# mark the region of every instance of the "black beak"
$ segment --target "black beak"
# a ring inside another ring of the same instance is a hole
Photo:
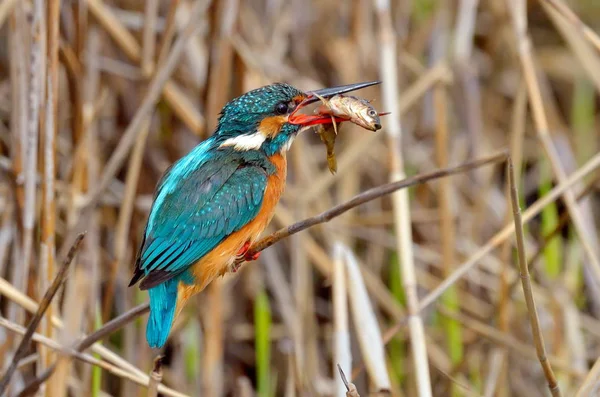
[[[375,85],[381,84],[381,81],[371,81],[369,82],[365,82],[345,85],[334,87],[327,88],[311,91],[306,92],[307,97],[302,103],[303,106],[319,101],[318,96],[325,98],[330,98],[338,94],[343,94]]]

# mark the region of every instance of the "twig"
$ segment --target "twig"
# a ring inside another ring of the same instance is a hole
[[[531,40],[527,30],[526,5],[524,0],[520,0],[516,5],[511,1],[507,1],[508,7],[511,11],[515,34],[518,40],[518,51],[525,80],[537,135],[541,142],[552,166],[553,171],[559,182],[564,182],[567,178],[565,171],[558,152],[550,136],[549,125],[539,84],[536,74],[536,70],[533,56],[531,52]],[[596,237],[592,233],[592,226],[588,219],[584,218],[581,208],[576,202],[573,189],[564,191],[563,198],[568,209],[579,237],[589,260],[589,267],[597,282],[600,282],[600,260],[598,256]]]
[[[0,395],[3,395],[19,362],[25,355],[28,348],[32,336],[55,295],[64,282],[69,268],[79,247],[79,246],[85,235],[84,232],[77,237],[55,278],[41,301],[35,314],[28,326],[25,334],[19,345],[17,350],[13,357],[11,364],[0,381]]]
[[[150,382],[148,388],[147,397],[158,397],[158,386],[162,380],[162,356],[158,355],[155,359],[153,369],[150,375]]]
[[[149,304],[145,303],[135,307],[106,323],[100,328],[86,337],[75,345],[75,351],[80,352],[84,351],[98,341],[118,330],[130,322],[149,311]],[[28,392],[32,392],[38,389],[40,385],[44,382],[53,374],[56,369],[56,363],[47,369],[35,379],[30,382],[25,388]]]
[[[337,367],[342,381],[345,386],[347,391],[346,394],[347,397],[360,397],[355,385],[347,380],[347,378],[344,372],[339,364],[337,364]]]
[[[532,330],[537,355],[547,380],[550,391],[553,397],[561,396],[560,390],[550,363],[546,355],[545,347],[532,290],[529,272],[526,259],[521,212],[519,202],[513,167],[510,157],[507,166],[512,207],[517,246],[517,250],[521,279]]]
[[[464,163],[460,165],[437,170],[409,177],[398,181],[385,184],[365,191],[355,196],[349,200],[317,215],[310,217],[286,227],[282,228],[270,235],[260,240],[251,247],[249,251],[251,254],[255,254],[271,246],[282,239],[319,224],[325,223],[353,208],[401,189],[427,182],[431,180],[453,175],[486,165],[498,163],[505,161],[507,157],[507,152],[502,151],[493,155]],[[236,263],[242,263],[244,259],[238,259]]]
[[[143,379],[139,376],[112,364],[98,359],[88,354],[79,352],[65,347],[54,340],[48,338],[38,333],[34,333],[31,339],[63,354],[65,354],[85,363],[99,367],[117,376],[130,381],[144,387],[149,387],[150,378]],[[0,326],[19,334],[25,334],[26,328],[0,317]],[[181,397],[186,397],[181,393],[163,388],[161,392],[166,396]],[[22,397],[29,396],[35,391],[25,388],[18,393],[15,397]],[[19,365],[24,364],[24,360],[20,360]]]
[[[481,259],[511,236],[514,231],[514,224],[509,224],[497,233],[463,263],[456,267],[456,270],[425,297],[421,301],[419,311],[423,310],[438,299],[445,291],[468,272],[481,261]],[[587,175],[600,167],[600,154],[597,154],[564,181],[555,186],[552,190],[532,204],[523,214],[522,218],[522,222],[527,223],[540,213],[543,208],[553,202],[574,185],[582,180]],[[389,342],[397,332],[399,332],[406,324],[407,318],[405,317],[396,324],[387,330],[384,334],[384,341]]]

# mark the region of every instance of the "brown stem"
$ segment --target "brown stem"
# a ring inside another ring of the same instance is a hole
[[[12,376],[17,368],[19,362],[25,355],[32,337],[41,320],[57,292],[64,282],[69,268],[78,249],[86,233],[82,233],[78,235],[55,278],[42,299],[34,316],[28,325],[26,333],[20,343],[9,367],[0,381],[0,396],[4,394]]]
[[[406,178],[398,181],[381,185],[363,192],[355,196],[351,199],[319,214],[305,219],[283,228],[260,240],[251,247],[248,252],[248,256],[252,256],[271,246],[282,239],[319,224],[325,223],[351,209],[380,197],[387,195],[398,190],[426,182],[431,180],[456,174],[489,164],[498,163],[506,160],[507,156],[507,151],[502,151],[493,155],[479,159],[467,162],[457,166],[440,169]],[[240,258],[236,260],[236,264],[242,263],[244,259]]]

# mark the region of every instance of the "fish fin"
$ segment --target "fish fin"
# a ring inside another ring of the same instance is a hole
[[[173,323],[177,301],[177,295],[179,278],[175,277],[148,290],[150,301],[150,314],[147,325],[146,332],[146,338],[148,343],[151,348],[159,348],[164,345],[169,335]]]
[[[338,134],[337,123],[334,117],[332,115],[331,120],[332,118],[332,122],[334,129],[334,131],[336,135]]]

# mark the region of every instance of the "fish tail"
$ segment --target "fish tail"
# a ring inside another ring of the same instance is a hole
[[[164,345],[169,335],[174,319],[177,302],[177,297],[179,278],[175,277],[165,282],[158,285],[148,290],[150,301],[150,314],[147,325],[146,333],[147,342],[151,348],[159,348]]]

